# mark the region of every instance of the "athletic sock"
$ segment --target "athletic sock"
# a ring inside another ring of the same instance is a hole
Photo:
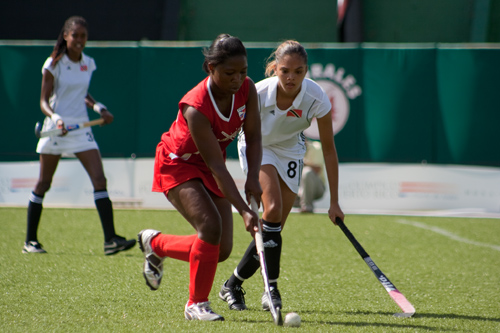
[[[114,236],[116,236],[114,227],[114,223],[112,203],[109,198],[107,190],[99,190],[94,192],[94,199],[95,203],[101,222],[103,230],[105,242],[109,242]]]
[[[39,224],[43,207],[42,202],[43,204],[43,196],[40,196],[32,192],[29,199],[29,203],[27,211],[27,227],[26,242],[33,241],[38,241],[37,236],[37,231]]]
[[[280,261],[282,244],[281,229],[281,223],[274,223],[263,220],[263,239],[265,250],[265,257],[270,285],[276,284],[277,287],[277,281],[279,276],[280,268]]]
[[[191,249],[189,261],[190,261],[190,274],[189,297],[188,306],[194,303],[206,302],[212,287],[217,267],[220,247],[220,245],[215,245],[205,242],[197,237]]]
[[[185,236],[171,235],[163,234],[159,234],[153,238],[151,242],[151,246],[153,250],[158,256],[163,257],[167,257],[189,262],[190,258],[190,254],[194,243],[197,238],[196,234]]]
[[[270,283],[276,283],[279,276],[280,264],[280,259],[282,243],[281,232],[281,223],[274,223],[263,220],[263,240],[265,248],[265,257]],[[256,249],[255,240],[252,240],[238,265],[226,284],[227,287],[232,288],[243,283],[247,279],[254,275],[260,266],[259,258]]]
[[[242,285],[244,281],[252,276],[257,271],[260,266],[259,258],[256,249],[255,240],[252,240],[234,272],[229,279],[226,285],[227,287],[232,288],[238,285]]]

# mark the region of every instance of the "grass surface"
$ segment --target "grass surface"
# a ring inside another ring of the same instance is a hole
[[[0,332],[184,332],[237,332],[245,330],[263,332],[293,331],[376,332],[499,332],[500,325],[500,220],[487,219],[349,215],[346,224],[374,261],[416,308],[417,312],[413,319],[392,317],[399,309],[340,230],[322,214],[309,215],[291,214],[283,234],[282,266],[279,285],[284,304],[283,314],[296,311],[302,318],[301,328],[281,328],[273,325],[270,314],[261,310],[260,302],[263,286],[261,277],[257,274],[244,284],[249,311],[240,312],[230,311],[217,295],[221,285],[231,274],[249,243],[251,237],[244,230],[241,218],[235,214],[234,251],[229,259],[219,265],[211,295],[212,308],[227,319],[223,323],[190,322],[184,319],[183,310],[188,294],[188,264],[170,259],[165,262],[166,271],[160,289],[154,293],[147,287],[142,276],[143,257],[138,247],[115,256],[105,257],[103,253],[103,238],[96,210],[86,209],[44,209],[38,237],[48,254],[21,254],[25,233],[26,209],[0,207]],[[176,211],[115,210],[116,229],[119,234],[132,238],[143,228],[152,228],[175,234],[192,234],[192,229]]]

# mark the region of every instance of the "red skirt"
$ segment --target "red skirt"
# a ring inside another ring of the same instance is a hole
[[[166,196],[169,190],[192,179],[200,179],[208,190],[220,197],[224,197],[215,180],[212,173],[204,162],[200,163],[190,163],[190,162],[178,157],[172,159],[162,143],[157,146],[154,167],[154,173],[152,189],[153,192],[164,192]]]

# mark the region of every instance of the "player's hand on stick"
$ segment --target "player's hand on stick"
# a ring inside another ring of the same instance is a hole
[[[252,196],[255,200],[258,206],[260,206],[261,201],[262,189],[259,181],[258,176],[254,177],[248,177],[245,183],[245,190],[246,200],[249,206],[251,203],[251,198]]]
[[[58,136],[63,136],[67,134],[68,132],[65,126],[65,124],[63,120],[59,115],[54,113],[51,117],[52,120],[55,124],[57,129],[62,129],[62,133]]]
[[[243,218],[245,225],[246,230],[251,233],[252,239],[258,230],[258,223],[260,223],[258,214],[257,214],[250,209],[245,209],[241,214]]]
[[[334,202],[336,203],[331,203],[328,213],[331,220],[335,225],[338,225],[336,219],[339,218],[343,221],[345,217],[345,216],[338,203],[339,202]]]
[[[103,109],[100,114],[101,114],[101,118],[105,119],[104,120],[104,124],[109,124],[113,122],[114,118],[113,114],[108,111],[107,109]]]

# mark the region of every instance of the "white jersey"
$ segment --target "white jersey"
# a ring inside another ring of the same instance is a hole
[[[88,115],[85,103],[85,98],[87,94],[92,74],[96,67],[94,59],[82,53],[82,59],[78,62],[72,62],[66,54],[59,60],[55,67],[51,67],[52,61],[51,56],[46,60],[41,71],[48,70],[54,77],[54,91],[49,101],[51,107],[67,124],[82,121],[88,121]]]
[[[286,110],[281,110],[277,107],[276,102],[278,83],[278,77],[274,76],[256,83],[256,87],[259,99],[262,131],[262,141],[263,147],[267,147],[280,155],[291,157],[302,159],[306,150],[304,141],[306,141],[302,132],[309,127],[313,118],[320,118],[326,115],[330,111],[332,106],[328,97],[322,88],[315,82],[307,78],[303,80],[301,90],[293,102],[292,106]],[[244,141],[242,137],[240,141]]]
[[[96,68],[94,59],[82,53],[82,59],[78,62],[72,62],[65,53],[54,68],[51,66],[52,62],[51,56],[46,60],[41,71],[48,70],[54,77],[54,86],[52,95],[49,100],[50,105],[56,114],[60,115],[66,125],[88,121],[89,119],[85,101],[93,72]],[[39,153],[46,154],[72,156],[72,154],[93,149],[98,149],[98,146],[94,139],[91,128],[89,127],[81,130],[68,132],[65,136],[47,137],[41,138],[38,143],[36,151]],[[43,130],[49,130],[56,127],[50,117],[46,117],[43,126]]]
[[[304,79],[301,86],[301,90],[293,102],[292,106],[285,110],[280,110],[276,104],[278,84],[278,77],[274,76],[255,83],[259,99],[261,121],[263,153],[262,165],[271,164],[275,166],[281,177],[293,192],[297,193],[299,185],[304,156],[306,152],[305,139],[303,131],[309,127],[313,118],[320,118],[324,116],[330,111],[332,106],[328,97],[321,87],[311,79]],[[243,131],[238,140],[238,149],[240,161],[243,171],[247,173],[247,168],[245,152],[246,146]]]

